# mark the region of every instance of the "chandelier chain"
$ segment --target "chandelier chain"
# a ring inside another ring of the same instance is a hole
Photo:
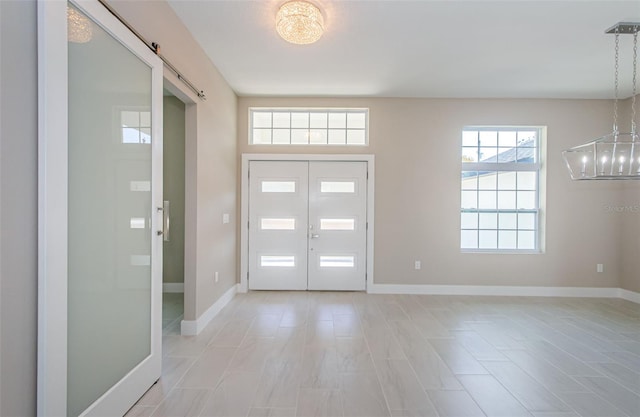
[[[618,107],[619,79],[619,31],[616,27],[615,36],[615,53],[614,90],[614,109],[613,132],[616,137],[618,133]]]
[[[637,72],[637,65],[638,47],[637,43],[638,39],[638,34],[637,30],[634,34],[633,47],[633,69],[632,92],[632,100],[631,107],[632,111],[631,126],[631,132],[634,136],[636,132],[636,104]]]

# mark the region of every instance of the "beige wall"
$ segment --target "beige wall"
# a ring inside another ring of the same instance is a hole
[[[394,284],[436,284],[613,287],[621,286],[620,219],[605,210],[605,206],[619,204],[622,198],[620,182],[571,182],[561,156],[562,150],[611,131],[611,100],[542,100],[408,99],[360,98],[346,99],[304,98],[240,98],[238,104],[238,153],[370,153],[375,155],[375,283]],[[466,125],[533,125],[547,126],[546,159],[546,203],[543,218],[545,222],[545,253],[532,255],[462,254],[459,249],[460,155],[461,128]],[[247,129],[248,109],[252,107],[370,107],[370,145],[366,147],[292,147],[249,146]],[[413,269],[414,260],[422,260],[422,270]],[[604,273],[596,273],[596,263],[605,264]]]
[[[640,292],[640,181],[625,181],[623,185],[623,195],[621,199],[621,204],[612,211],[611,215],[617,217],[620,223],[621,245],[622,262],[623,272],[620,287],[630,291]],[[631,118],[631,98],[621,103],[621,115],[619,125],[620,132],[626,133],[630,132]],[[636,95],[636,102],[637,113],[640,113],[640,95]],[[640,128],[640,117],[637,115],[635,119],[638,125],[637,128]]]
[[[640,181],[634,181],[625,183],[624,191],[624,198],[621,199],[621,203],[611,213],[612,216],[617,217],[620,222],[620,233],[622,237],[620,241],[623,269],[621,280],[620,287],[631,291],[640,292],[640,258],[639,254],[640,250]]]
[[[195,143],[187,143],[186,211],[187,215],[186,231],[185,320],[194,320],[204,313],[221,295],[236,283],[236,221],[233,215],[229,224],[222,224],[222,213],[236,214],[236,125],[237,97],[212,63],[167,3],[163,1],[143,1],[113,0],[108,2],[147,39],[160,44],[162,53],[193,83],[207,94],[207,101],[196,100],[195,118],[197,122]],[[219,271],[220,282],[214,283],[214,271]]]
[[[185,183],[185,104],[174,96],[165,96],[163,102],[163,173],[163,199],[170,201],[170,232],[169,241],[163,241],[163,283],[184,283],[184,269]]]
[[[0,416],[35,416],[37,325],[36,311],[37,299],[37,97],[36,8],[35,1],[4,1],[0,2],[0,106],[2,110],[0,116],[0,291]]]

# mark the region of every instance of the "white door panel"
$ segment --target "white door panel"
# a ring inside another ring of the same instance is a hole
[[[284,290],[364,290],[366,285],[366,246],[367,162],[251,161],[249,167],[249,288],[254,290],[261,289]]]
[[[312,290],[364,290],[366,283],[366,184],[367,162],[309,162],[309,227],[310,231],[308,288]]]
[[[251,209],[249,219],[249,288],[256,290],[303,290],[307,288],[307,234],[308,212],[308,164],[304,162],[279,162],[251,161],[250,166],[250,188],[249,197]]]

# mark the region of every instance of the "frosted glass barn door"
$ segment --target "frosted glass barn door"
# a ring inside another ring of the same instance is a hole
[[[122,416],[160,376],[161,358],[161,258],[162,180],[162,63],[97,1],[69,2],[39,2],[40,127],[40,197],[38,414],[45,416]]]

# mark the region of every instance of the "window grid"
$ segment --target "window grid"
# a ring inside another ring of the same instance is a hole
[[[540,251],[539,234],[539,150],[540,128],[465,128],[463,132],[462,155],[461,216],[461,250],[475,252],[536,252]],[[508,138],[510,147],[501,146],[501,136]],[[493,197],[486,201],[481,197]]]
[[[257,145],[287,145],[364,146],[368,144],[368,109],[273,109],[251,108],[249,117],[250,126],[249,143]]]
[[[482,214],[497,214],[497,225],[500,225],[500,214],[516,214],[515,219],[516,224],[514,228],[503,227],[487,228],[480,227],[478,218],[478,228],[461,228],[462,231],[475,232],[476,234],[477,241],[480,242],[480,232],[496,232],[496,248],[491,248],[494,250],[504,251],[505,250],[537,250],[537,245],[532,248],[518,248],[519,239],[518,239],[520,232],[537,232],[538,226],[538,210],[502,210],[498,211],[488,210],[464,210],[463,208],[462,213],[475,214],[479,215]],[[501,238],[499,232],[515,232],[515,236],[516,248],[512,248],[506,249],[501,247]],[[531,228],[520,227],[520,216],[518,214],[534,214],[534,226]],[[462,248],[464,249],[473,250],[473,248]]]

